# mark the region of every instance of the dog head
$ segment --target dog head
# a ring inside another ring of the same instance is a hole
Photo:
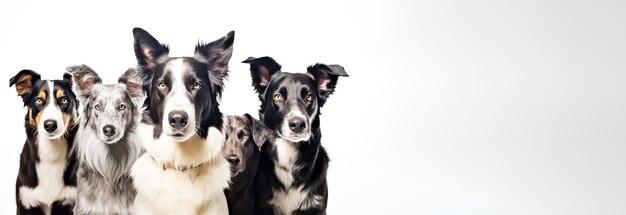
[[[290,141],[295,142],[308,140],[311,135],[311,129],[319,128],[319,111],[329,97],[334,92],[339,76],[349,76],[340,65],[334,65],[316,64],[307,68],[307,73],[289,73],[280,71],[281,67],[274,59],[267,57],[256,58],[250,57],[242,63],[249,63],[252,77],[252,84],[258,94],[261,103],[260,118],[267,126],[276,131],[279,136]]]
[[[140,75],[143,79],[143,86],[147,93],[145,104],[144,121],[154,125],[153,137],[158,139],[161,135],[165,135],[177,142],[184,142],[196,134],[203,138],[207,136],[207,128],[213,126],[222,127],[222,115],[219,109],[218,99],[221,95],[224,80],[228,74],[228,62],[232,54],[232,47],[234,40],[234,31],[229,32],[226,36],[210,43],[199,43],[195,49],[195,55],[191,57],[168,57],[169,48],[158,41],[143,29],[135,28],[133,31],[135,43],[135,54],[139,64]]]
[[[72,86],[71,75],[65,73],[62,80],[42,80],[39,74],[30,70],[23,70],[10,79],[10,86],[16,85],[17,94],[23,98],[24,106],[28,107],[28,112],[26,117],[27,127],[35,129],[40,138],[53,139],[59,138],[71,130],[77,123],[78,118],[77,109],[79,104],[72,90]]]
[[[76,89],[76,93],[84,105],[83,115],[84,119],[84,126],[95,131],[99,139],[108,144],[112,144],[117,142],[124,137],[125,131],[133,126],[141,105],[142,97],[141,86],[136,69],[128,69],[118,80],[118,84],[110,85],[104,85],[96,72],[86,65],[67,67],[68,72],[72,74]]]
[[[225,126],[225,133],[226,139],[225,144],[221,152],[222,156],[231,164],[232,177],[245,170],[248,162],[251,160],[255,151],[259,151],[264,143],[272,136],[272,130],[266,127],[263,123],[247,114],[243,116],[227,116],[227,123]]]

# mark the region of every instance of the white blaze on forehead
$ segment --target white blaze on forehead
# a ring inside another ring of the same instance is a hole
[[[195,107],[190,98],[189,92],[187,90],[185,80],[184,78],[186,73],[192,71],[188,64],[185,63],[183,59],[176,59],[169,62],[166,67],[166,71],[169,71],[171,79],[171,89],[165,100],[163,119],[163,127],[166,134],[170,134],[173,132],[169,123],[168,117],[170,112],[175,111],[182,111],[188,114],[188,125],[183,133],[190,135],[195,131],[195,125],[196,121],[195,116]]]
[[[57,129],[54,134],[54,136],[59,136],[65,132],[65,126],[63,118],[63,114],[59,107],[57,107],[56,102],[56,96],[54,93],[54,81],[47,81],[48,87],[48,94],[46,98],[47,102],[42,114],[41,119],[39,123],[38,127],[39,132],[46,132],[44,126],[46,120],[52,120],[56,121],[57,125]]]

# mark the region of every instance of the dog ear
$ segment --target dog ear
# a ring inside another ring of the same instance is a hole
[[[141,79],[138,72],[135,68],[130,68],[118,79],[118,83],[125,84],[128,92],[129,92],[132,97],[141,97],[142,95],[142,84]]]
[[[92,89],[95,84],[100,84],[102,81],[96,72],[88,66],[83,64],[83,65],[70,66],[66,68],[67,72],[73,77],[74,87],[76,90],[76,94],[82,99],[88,97]]]
[[[276,62],[273,58],[267,56],[258,58],[250,57],[243,61],[242,63],[250,63],[250,68],[252,80],[252,84],[258,94],[260,94],[264,92],[269,83],[271,76],[275,73],[281,69],[281,65]]]
[[[198,43],[195,49],[195,53],[194,58],[202,62],[206,62],[209,67],[210,77],[214,77],[213,74],[217,78],[218,84],[221,85],[224,78],[228,77],[228,63],[232,55],[233,50],[233,46],[235,35],[235,31],[231,31],[223,37],[207,44],[203,43]]]
[[[258,120],[254,118],[250,115],[246,113],[244,115],[248,120],[250,124],[250,128],[252,137],[256,145],[258,146],[259,150],[260,150],[262,146],[266,141],[271,139],[273,137],[273,133],[271,129],[268,128],[265,124]]]
[[[137,59],[139,66],[146,70],[141,72],[150,72],[150,74],[145,74],[151,78],[151,70],[155,69],[157,64],[157,60],[162,57],[168,57],[169,49],[167,45],[162,44],[146,31],[143,29],[137,27],[133,28],[134,44],[135,55]]]
[[[37,73],[31,70],[21,70],[20,72],[10,79],[10,87],[14,85],[16,85],[16,89],[18,96],[21,96],[22,98],[26,98],[32,91],[33,86],[35,82],[41,79],[41,76]]]
[[[328,97],[334,92],[337,82],[338,78],[341,76],[347,77],[349,75],[345,71],[343,67],[339,65],[327,65],[318,63],[314,65],[307,68],[307,73],[313,76],[315,81],[318,85],[318,88],[321,100],[320,106],[322,106]]]
[[[72,76],[70,73],[66,72],[63,75],[63,80],[67,82],[70,86],[71,87],[73,87],[73,83]]]

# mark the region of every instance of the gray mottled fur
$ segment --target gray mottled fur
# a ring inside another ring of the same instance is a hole
[[[75,214],[130,214],[136,193],[132,183],[132,179],[129,175],[130,169],[137,158],[142,154],[143,150],[135,132],[136,126],[139,121],[140,109],[143,98],[139,81],[136,70],[130,69],[118,80],[119,84],[107,85],[101,84],[101,80],[95,72],[87,66],[81,65],[67,68],[73,77],[77,93],[84,107],[75,146],[80,164],[77,174],[77,198],[74,210]],[[116,129],[116,134],[108,138],[103,133],[104,125],[113,125]],[[100,110],[95,109],[96,104],[99,104]],[[120,104],[124,104],[124,109],[120,110]]]

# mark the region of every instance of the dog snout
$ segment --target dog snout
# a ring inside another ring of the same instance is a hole
[[[52,132],[56,131],[58,127],[57,125],[57,121],[55,120],[45,120],[44,123],[44,128],[46,131],[51,133]]]
[[[104,135],[108,136],[106,137],[110,137],[114,135],[115,135],[116,131],[115,127],[111,125],[107,125],[103,127],[103,131]]]
[[[297,117],[289,120],[288,122],[290,130],[291,130],[296,133],[300,133],[306,128],[306,124],[304,119]]]
[[[171,127],[175,129],[182,129],[186,127],[188,123],[188,114],[182,111],[172,111],[168,116],[168,120]]]
[[[240,163],[240,159],[239,157],[235,155],[232,155],[227,157],[227,161],[233,165],[238,165]]]

